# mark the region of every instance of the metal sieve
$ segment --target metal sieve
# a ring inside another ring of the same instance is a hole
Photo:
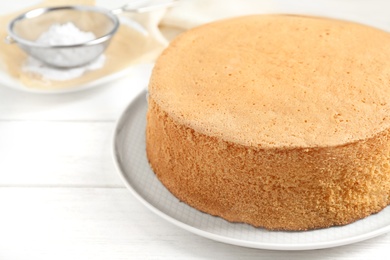
[[[141,13],[151,11],[157,8],[168,6],[177,2],[177,0],[170,0],[147,6],[137,7],[129,4],[113,10],[92,6],[67,6],[40,8],[29,11],[18,16],[8,24],[8,35],[6,39],[8,43],[15,43],[29,55],[42,62],[48,65],[61,68],[66,68],[82,66],[94,61],[99,55],[103,53],[109,44],[112,38],[117,31],[120,23],[116,15],[125,12],[130,12]],[[67,45],[45,44],[36,42],[39,36],[50,28],[54,24],[63,24],[72,22],[79,29],[86,32],[93,32],[96,38],[85,42]]]

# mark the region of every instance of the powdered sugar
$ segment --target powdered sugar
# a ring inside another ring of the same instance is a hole
[[[104,54],[102,54],[94,61],[84,66],[80,67],[66,69],[62,69],[49,66],[31,57],[28,58],[23,67],[23,71],[27,72],[31,72],[40,75],[45,79],[61,81],[64,81],[80,77],[87,71],[95,70],[99,69],[103,67],[106,59]]]
[[[26,72],[30,72],[41,75],[45,79],[64,81],[82,76],[87,71],[99,69],[103,67],[105,62],[105,57],[103,53],[94,61],[84,66],[66,69],[57,68],[47,65],[42,62],[30,57],[26,61],[22,69]],[[54,24],[45,32],[40,35],[36,41],[38,43],[46,45],[71,45],[83,43],[94,39],[97,37],[91,32],[83,32],[72,23],[66,23],[64,24]],[[103,51],[103,46],[97,45],[80,48],[74,48],[42,50],[36,49],[42,53],[32,53],[38,56],[45,55],[45,59],[50,61],[50,63],[61,64],[65,66],[70,66],[73,62],[81,57],[89,57],[93,58]]]
[[[88,41],[96,39],[96,36],[91,32],[85,32],[81,30],[72,23],[70,22],[63,24],[54,24],[45,32],[40,35],[36,41],[38,43],[50,45],[70,45],[84,43]]]

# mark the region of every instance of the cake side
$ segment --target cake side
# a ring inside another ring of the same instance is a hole
[[[322,18],[276,15],[256,15],[225,20],[202,26],[184,33],[174,40],[157,61],[149,85],[150,96],[175,120],[201,133],[228,141],[248,146],[268,148],[334,146],[369,138],[389,128],[390,124],[390,67],[388,63],[390,57],[390,33],[370,27],[350,22]]]
[[[156,103],[153,98],[149,98],[149,105],[146,136],[147,154],[150,164],[160,181],[180,200],[199,210],[225,219],[232,222],[241,222],[273,230],[305,230],[347,224],[379,211],[390,203],[390,133],[388,129],[369,139],[332,147],[277,149],[265,149],[245,146],[202,134],[176,121]]]

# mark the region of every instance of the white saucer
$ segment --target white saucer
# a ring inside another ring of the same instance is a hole
[[[176,225],[191,232],[210,239],[230,244],[253,248],[280,250],[307,250],[334,247],[354,243],[378,236],[390,231],[390,207],[386,208],[379,213],[345,226],[335,227],[311,231],[297,232],[269,231],[244,224],[230,223],[220,218],[203,213],[181,202],[168,191],[159,181],[149,166],[145,150],[145,132],[147,103],[145,90],[126,108],[118,122],[115,130],[113,143],[114,161],[127,187],[135,197],[156,214]]]
[[[58,94],[74,92],[82,91],[88,89],[97,87],[113,81],[118,79],[128,74],[133,68],[133,67],[138,64],[134,64],[124,69],[89,82],[75,86],[71,86],[63,88],[51,89],[41,89],[29,87],[25,85],[21,82],[9,75],[4,65],[0,62],[0,86],[3,86],[22,91],[41,94]],[[140,33],[146,36],[146,35],[150,34],[148,32],[141,24],[126,17],[119,17],[122,25],[127,26]]]

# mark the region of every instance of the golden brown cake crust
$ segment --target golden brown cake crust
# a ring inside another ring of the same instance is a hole
[[[218,216],[233,222],[243,222],[259,227],[275,230],[303,230],[347,224],[377,212],[390,204],[390,130],[383,132],[368,140],[335,147],[319,148],[269,149],[251,148],[225,141],[199,133],[185,126],[178,124],[151,99],[149,99],[147,138],[147,153],[151,166],[162,183],[178,198],[199,210]]]
[[[367,26],[335,20],[308,17],[273,15],[256,15],[226,20],[202,26],[181,35],[170,45],[157,61],[149,87],[151,97],[177,121],[192,128],[201,133],[244,145],[266,147],[311,147],[340,145],[370,137],[390,127],[390,67],[387,63],[390,59],[390,43],[390,34]]]
[[[159,179],[176,197],[197,209],[233,222],[241,222],[274,230],[305,230],[347,224],[377,212],[390,204],[390,101],[390,67],[387,63],[390,57],[390,41],[389,34],[369,27],[347,22],[307,17],[271,15],[236,18],[206,25],[183,34],[171,44],[158,60],[151,76],[146,138],[147,154],[151,166]]]

